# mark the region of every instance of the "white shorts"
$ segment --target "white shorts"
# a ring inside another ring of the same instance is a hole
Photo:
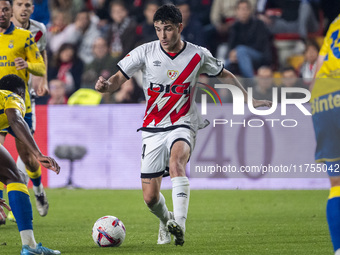
[[[141,178],[155,178],[163,175],[165,170],[168,169],[171,149],[174,143],[178,141],[183,141],[187,143],[190,147],[192,152],[194,148],[196,139],[196,133],[190,129],[186,128],[176,128],[176,129],[168,131],[152,133],[152,132],[143,131],[142,134],[143,143],[142,147],[141,168]]]

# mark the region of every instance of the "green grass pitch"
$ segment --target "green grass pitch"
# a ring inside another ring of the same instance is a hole
[[[242,255],[246,254],[257,255],[293,255],[332,254],[332,247],[329,236],[325,213],[328,191],[248,191],[236,190],[232,191],[196,190],[191,190],[190,204],[187,225],[186,241],[183,247],[177,247],[173,244],[160,246],[156,244],[157,240],[159,222],[147,209],[142,199],[142,192],[138,190],[83,190],[49,189],[47,192],[50,204],[49,214],[43,218],[38,215],[33,200],[34,226],[36,240],[49,248],[58,249],[64,254],[75,255],[85,254],[90,255],[111,254],[219,254]],[[125,242],[119,248],[100,248],[94,244],[91,234],[92,226],[97,219],[106,215],[113,215],[120,218],[126,226],[127,232]],[[15,224],[8,222],[5,226],[0,226],[0,255],[20,254],[21,241]],[[172,209],[171,191],[166,189],[163,193],[167,201],[168,208]]]

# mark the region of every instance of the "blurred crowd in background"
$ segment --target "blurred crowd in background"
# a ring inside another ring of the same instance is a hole
[[[180,10],[183,17],[183,26],[182,39],[209,49],[214,56],[223,61],[225,68],[237,75],[246,87],[252,85],[255,98],[271,100],[272,87],[303,87],[308,88],[314,75],[318,53],[329,24],[340,14],[340,0],[179,0],[173,1],[157,0],[34,0],[35,10],[31,18],[44,23],[47,28],[48,76],[50,95],[38,98],[36,104],[80,104],[141,103],[145,102],[142,86],[141,74],[137,74],[123,85],[117,93],[101,95],[93,89],[99,76],[108,78],[118,70],[116,65],[126,54],[137,46],[157,39],[153,24],[153,15],[159,6],[166,3],[174,3]],[[223,102],[231,102],[231,96],[222,93]]]

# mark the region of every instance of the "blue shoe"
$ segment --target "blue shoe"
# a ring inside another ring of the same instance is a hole
[[[45,247],[44,248],[40,242],[36,247],[35,249],[30,248],[28,245],[24,245],[22,246],[21,255],[56,255],[61,254],[61,252],[57,250],[52,250]]]

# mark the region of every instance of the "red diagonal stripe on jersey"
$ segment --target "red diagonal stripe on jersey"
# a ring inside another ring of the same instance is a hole
[[[166,104],[159,110],[157,104],[153,109],[147,116],[147,113],[150,108],[155,102],[155,101],[159,95],[159,93],[152,91],[148,88],[148,95],[151,97],[148,101],[143,127],[147,127],[155,119],[155,125],[161,122],[164,118],[182,97],[182,94],[174,94],[170,92],[163,95],[163,98],[170,97]],[[184,84],[184,82],[190,75],[196,67],[202,58],[196,53],[182,72],[179,76],[171,85],[187,85],[182,88],[187,89],[190,85],[190,83]],[[174,124],[179,118],[183,116],[189,111],[190,107],[190,94],[187,94],[186,97],[189,97],[186,102],[179,111],[178,113],[174,112],[171,113],[170,116],[172,124]]]
[[[183,84],[184,82],[189,76],[195,68],[200,61],[201,59],[201,57],[196,53],[194,57],[191,60],[184,70],[182,72],[178,78],[174,81],[174,84]]]
[[[43,34],[41,31],[38,31],[35,37],[35,42],[37,43],[39,41]]]

